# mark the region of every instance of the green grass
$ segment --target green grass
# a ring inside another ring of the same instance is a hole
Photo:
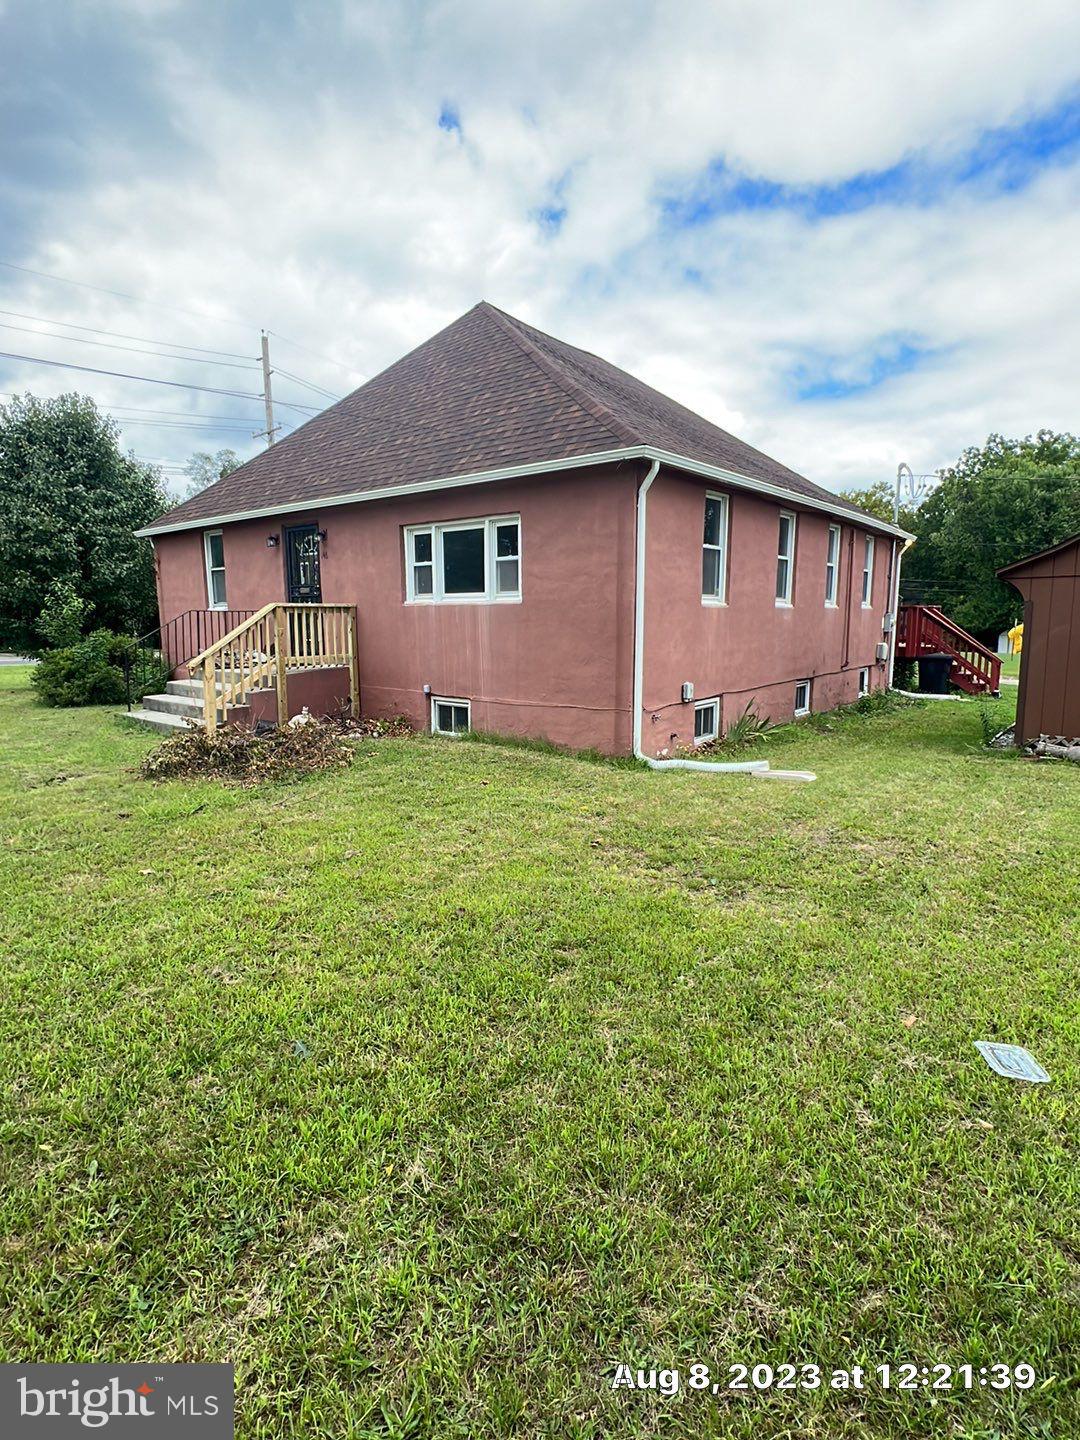
[[[1002,657],[1001,675],[1015,678],[1019,676],[1021,655],[1019,654]]]
[[[0,1197],[0,1355],[29,1360],[232,1360],[237,1365],[240,1437],[852,1437],[1066,1437],[1080,1433],[1076,1126],[1080,1056],[1076,979],[1080,769],[982,751],[977,705],[941,704],[789,731],[768,743],[773,765],[817,770],[815,786],[638,771],[524,749],[421,739],[366,743],[350,773],[252,791],[137,781],[132,769],[154,742],[105,712],[37,709],[18,670],[0,670],[0,1070],[4,1175]],[[616,1362],[677,1367],[711,1364],[1033,1363],[1041,1385],[1028,1395],[834,1392],[658,1396],[610,1389]],[[1024,1042],[1051,1072],[1052,1085],[1027,1086],[994,1076],[971,1046],[980,1037]]]

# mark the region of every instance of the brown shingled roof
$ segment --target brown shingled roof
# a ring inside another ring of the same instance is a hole
[[[308,504],[451,477],[639,446],[649,446],[774,485],[818,503],[862,515],[860,508],[818,486],[599,357],[550,337],[483,301],[387,369],[218,482],[165,514],[149,528],[180,526],[229,515]]]

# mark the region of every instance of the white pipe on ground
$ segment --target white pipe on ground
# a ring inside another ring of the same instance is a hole
[[[791,771],[771,771],[767,760],[736,762],[719,762],[684,759],[658,759],[644,754],[642,748],[642,719],[643,701],[647,495],[658,473],[660,461],[654,460],[639,488],[637,498],[634,637],[633,704],[632,728],[634,756],[654,770],[686,770],[715,774],[739,774],[758,775],[795,780],[813,780],[817,778],[811,772]]]

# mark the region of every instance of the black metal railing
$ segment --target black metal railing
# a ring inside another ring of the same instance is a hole
[[[189,610],[173,618],[164,625],[134,639],[124,658],[124,667],[127,707],[129,711],[147,694],[162,690],[174,671],[217,642],[256,612],[250,609]]]

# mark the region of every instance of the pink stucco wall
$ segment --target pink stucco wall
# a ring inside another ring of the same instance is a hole
[[[364,715],[407,714],[419,729],[430,726],[430,703],[422,691],[426,683],[436,695],[471,700],[473,728],[548,738],[560,744],[617,752],[629,750],[632,655],[634,495],[638,466],[624,465],[326,509],[224,526],[227,603],[233,608],[254,608],[285,597],[283,548],[267,549],[266,538],[288,524],[314,521],[328,533],[321,569],[323,602],[357,605],[361,704]],[[408,525],[513,513],[521,516],[522,598],[519,604],[405,604],[403,528]],[[201,532],[185,532],[155,539],[162,620],[207,604]]]
[[[869,667],[872,690],[886,684],[886,666],[874,658],[887,605],[891,538],[876,536],[870,609],[860,604],[864,530],[823,513],[720,486],[670,471],[660,471],[648,497],[646,580],[646,628],[642,732],[642,750],[652,755],[693,740],[694,704],[680,702],[682,682],[692,682],[696,701],[721,698],[721,729],[726,729],[752,700],[757,714],[778,723],[793,717],[795,681],[812,680],[812,709],[820,712],[857,699],[859,667]],[[703,603],[701,593],[701,545],[706,491],[729,495],[727,599],[724,605]],[[797,514],[796,555],[792,606],[776,605],[776,569],[780,509]],[[842,523],[837,605],[833,609],[824,605],[828,527]]]
[[[323,601],[357,606],[361,705],[364,715],[406,714],[419,729],[430,726],[430,702],[423,692],[472,701],[472,725],[478,729],[548,738],[559,743],[623,754],[631,748],[636,493],[646,466],[639,462],[278,516],[223,527],[228,606],[252,609],[285,597],[284,550],[265,543],[285,525],[313,521],[328,532],[322,564]],[[758,713],[779,722],[792,716],[795,680],[812,679],[814,711],[856,699],[859,667],[870,667],[872,689],[885,684],[885,666],[874,659],[886,608],[891,539],[877,535],[871,608],[860,606],[862,528],[843,523],[838,602],[833,610],[823,604],[829,515],[784,504],[798,513],[794,603],[788,610],[774,604],[779,501],[731,490],[727,605],[703,605],[701,597],[701,548],[705,493],[720,488],[680,473],[661,470],[648,497],[646,630],[642,734],[645,753],[656,754],[693,738],[694,706],[680,701],[681,683],[693,682],[696,700],[720,696],[722,728],[730,724],[752,698]],[[403,528],[408,525],[515,513],[521,515],[521,603],[405,604]],[[207,604],[201,531],[156,538],[162,621]]]

